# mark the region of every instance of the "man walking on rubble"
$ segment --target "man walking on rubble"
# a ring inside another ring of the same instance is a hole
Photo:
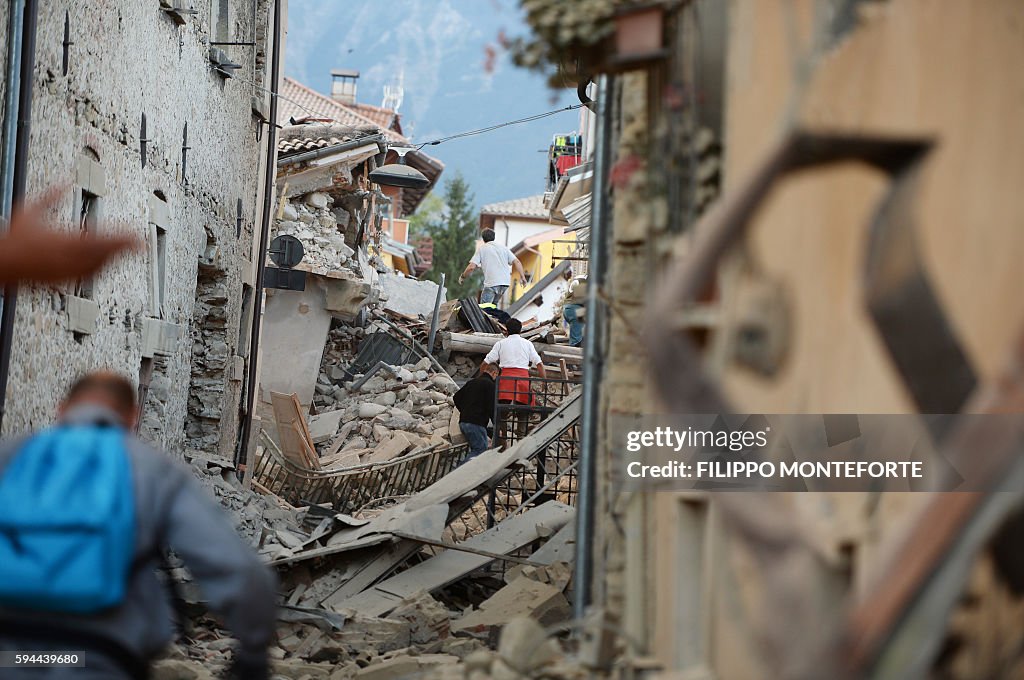
[[[500,368],[500,376],[498,380],[498,401],[504,403],[514,402],[526,405],[533,405],[534,399],[530,384],[530,369],[535,366],[540,379],[546,378],[544,365],[532,342],[521,337],[522,323],[513,317],[506,325],[507,337],[496,342],[484,359],[484,366],[496,366]]]
[[[482,304],[493,303],[498,306],[502,303],[505,292],[511,284],[511,273],[514,266],[521,279],[525,280],[525,274],[522,264],[509,248],[496,242],[494,229],[484,229],[481,235],[484,243],[477,251],[459,278],[460,285],[477,267],[482,268],[484,275],[483,289],[480,300]]]
[[[84,376],[74,384],[60,408],[57,425],[0,447],[0,651],[23,654],[77,652],[79,668],[4,668],[4,678],[147,678],[150,663],[173,637],[171,598],[156,573],[168,548],[181,558],[200,586],[205,599],[238,640],[231,677],[261,679],[269,676],[267,649],[276,629],[275,576],[235,532],[222,509],[201,489],[189,470],[130,434],[138,414],[132,382],[114,373],[98,372]]]
[[[470,380],[453,395],[454,404],[459,410],[459,426],[469,445],[469,454],[464,463],[487,450],[490,443],[487,427],[493,416],[495,401],[495,380],[496,368],[485,363],[481,365],[478,376]]]

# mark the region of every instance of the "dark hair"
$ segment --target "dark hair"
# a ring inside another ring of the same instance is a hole
[[[522,330],[522,324],[520,320],[512,318],[505,324],[507,330],[510,335],[515,334],[519,334]]]
[[[496,236],[495,232],[492,228],[487,228],[482,231],[482,238],[485,243],[494,241]]]
[[[99,371],[86,374],[78,379],[71,387],[68,392],[65,400],[69,402],[88,393],[98,393],[108,398],[117,409],[124,413],[134,413],[136,406],[136,389],[130,380],[116,373],[108,371]]]

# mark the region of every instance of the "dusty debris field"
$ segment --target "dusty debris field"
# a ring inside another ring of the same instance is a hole
[[[279,430],[264,438],[263,457],[275,452],[280,467],[303,470],[327,479],[346,476],[357,481],[317,487],[355,498],[370,474],[403,466],[429,469],[419,485],[392,489],[404,492],[381,496],[377,486],[355,502],[305,504],[298,501],[314,487],[295,488],[257,471],[243,483],[229,461],[192,450],[185,456],[197,477],[231,514],[240,533],[279,572],[280,606],[278,636],[270,650],[275,678],[444,678],[595,677],[575,660],[568,633],[571,615],[574,508],[556,499],[497,515],[492,528],[480,519],[484,495],[512,471],[529,468],[537,455],[578,418],[578,399],[569,399],[528,437],[502,451],[493,450],[463,465],[438,456],[463,453],[452,396],[481,354],[445,352],[445,366],[429,357],[410,356],[405,364],[378,364],[362,373],[345,372],[356,358],[356,349],[374,330],[339,325],[330,332],[310,417],[280,394],[269,425]],[[200,595],[184,567],[172,570],[186,622],[181,638],[156,665],[155,678],[215,678],[229,666],[233,644],[229,634],[205,614]],[[402,325],[413,345],[421,334],[413,321]],[[534,489],[520,489],[520,503]]]

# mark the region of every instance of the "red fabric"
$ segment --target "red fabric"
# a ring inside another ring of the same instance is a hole
[[[556,167],[560,176],[565,174],[570,169],[579,165],[581,161],[581,157],[577,155],[564,155],[555,159]]]
[[[521,404],[534,405],[534,396],[530,388],[529,369],[507,368],[501,370],[498,383],[498,400],[514,401]]]

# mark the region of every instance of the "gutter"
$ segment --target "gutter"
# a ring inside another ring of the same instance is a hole
[[[380,145],[385,143],[384,134],[376,134],[347,141],[340,144],[297,154],[293,156],[279,157],[276,163],[276,167],[283,167],[287,165],[304,162],[347,151],[372,144]]]
[[[3,165],[0,169],[3,217],[9,220],[13,205],[21,203],[26,195],[29,144],[31,123],[38,11],[38,0],[13,0],[10,4],[9,46],[6,73],[7,84],[5,116],[3,134]],[[6,393],[9,380],[10,358],[13,345],[17,295],[17,284],[9,284],[4,290],[2,315],[0,313],[0,432],[6,410]]]
[[[598,439],[601,435],[600,420],[601,416],[600,391],[605,357],[606,309],[600,295],[606,280],[610,226],[607,176],[610,166],[612,131],[612,76],[601,75],[597,84],[597,141],[594,171],[594,197],[591,234],[591,248],[588,277],[584,342],[584,376],[582,415],[582,428],[577,506],[577,520],[574,582],[578,592],[574,604],[574,619],[583,619],[596,591],[593,562],[596,544],[594,540]]]
[[[234,462],[241,475],[247,466],[256,392],[257,367],[259,360],[259,343],[263,313],[264,275],[273,205],[276,197],[275,193],[277,140],[278,92],[280,77],[282,26],[281,0],[274,0],[274,39],[272,51],[271,81],[270,88],[271,95],[265,168],[264,199],[258,257],[256,265],[252,320],[247,369],[245,410]]]

